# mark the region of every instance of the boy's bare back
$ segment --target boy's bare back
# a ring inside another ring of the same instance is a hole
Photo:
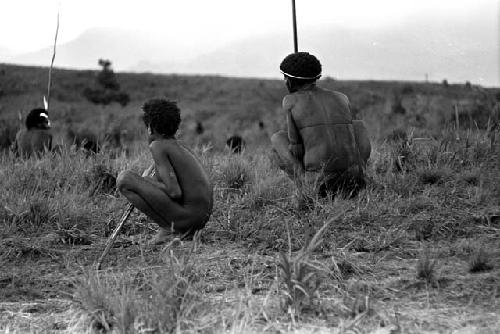
[[[149,145],[155,162],[156,176],[157,180],[165,184],[167,195],[177,200],[184,208],[191,210],[194,216],[209,216],[212,210],[213,203],[212,192],[212,186],[206,173],[201,164],[193,153],[174,139],[163,139],[154,141]],[[171,196],[177,187],[181,190],[179,196]],[[163,158],[168,158],[168,163],[164,160]]]

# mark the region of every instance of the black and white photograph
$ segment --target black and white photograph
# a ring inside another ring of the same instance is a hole
[[[0,333],[119,334],[197,333],[202,334],[500,334],[500,0],[481,0],[0,0]]]

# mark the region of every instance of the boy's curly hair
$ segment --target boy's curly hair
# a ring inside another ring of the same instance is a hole
[[[158,98],[156,99],[152,99],[145,102],[142,107],[143,113],[144,111],[143,119],[146,126],[150,126],[155,132],[165,136],[174,136],[178,128],[181,120],[180,117],[180,110],[178,107],[176,102],[163,98]]]
[[[293,76],[302,78],[315,79],[321,74],[322,68],[321,64],[317,58],[313,55],[307,52],[297,52],[290,54],[284,58],[280,65],[280,69],[285,75],[287,74]]]

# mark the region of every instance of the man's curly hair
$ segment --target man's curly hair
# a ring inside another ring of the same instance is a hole
[[[145,102],[142,107],[143,113],[144,111],[143,119],[146,126],[150,126],[155,132],[164,136],[174,136],[178,128],[181,120],[180,117],[180,110],[175,102],[164,98],[158,98],[156,99],[152,99]]]
[[[307,52],[296,52],[298,53],[293,53],[284,58],[280,65],[280,70],[285,73],[297,77],[306,78],[315,80],[321,74],[322,68],[321,64],[317,58]]]

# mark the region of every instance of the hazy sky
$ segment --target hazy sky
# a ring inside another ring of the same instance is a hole
[[[268,32],[291,31],[291,0],[84,0],[0,0],[0,47],[5,47],[15,53],[35,50],[52,44],[55,30],[57,12],[60,11],[60,21],[59,44],[73,39],[88,28],[97,27],[117,27],[147,31],[153,35],[166,36],[191,45],[195,44],[201,47],[221,45],[233,40]],[[299,29],[336,24],[343,26],[364,28],[388,26],[416,18],[430,19],[441,16],[463,18],[474,8],[483,7],[491,8],[490,15],[499,15],[497,0],[321,0],[296,0]]]

